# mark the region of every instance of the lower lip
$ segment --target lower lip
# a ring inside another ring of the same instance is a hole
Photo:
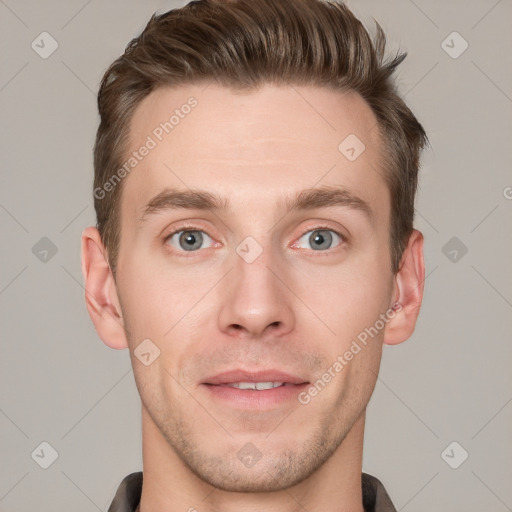
[[[239,389],[234,387],[208,384],[203,384],[210,396],[231,406],[246,409],[267,409],[282,405],[293,400],[298,401],[298,394],[306,388],[309,384],[305,383],[303,384],[286,384],[282,386],[265,390],[247,390]]]

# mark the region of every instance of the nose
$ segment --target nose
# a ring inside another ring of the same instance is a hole
[[[289,287],[286,271],[270,254],[270,249],[264,249],[260,256],[254,261],[249,263],[235,253],[234,258],[234,266],[222,291],[221,301],[222,306],[219,315],[219,327],[222,332],[237,338],[260,339],[271,336],[273,338],[282,336],[292,331],[295,326],[294,303],[294,296]]]

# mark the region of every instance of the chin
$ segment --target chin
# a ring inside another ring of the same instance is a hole
[[[291,467],[285,463],[289,461],[279,460],[280,468],[275,465],[267,464],[256,467],[249,468],[241,467],[238,463],[228,467],[224,461],[224,467],[217,466],[214,468],[208,467],[204,467],[199,471],[190,468],[200,479],[214,487],[228,492],[255,493],[272,492],[282,490],[294,486],[307,478],[312,472],[303,467]]]

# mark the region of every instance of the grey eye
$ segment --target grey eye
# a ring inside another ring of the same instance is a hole
[[[339,241],[338,246],[341,241],[341,237],[335,232],[331,230],[321,230],[317,229],[317,230],[310,231],[303,235],[299,240],[299,244],[303,241],[309,244],[311,249],[316,250],[323,250],[332,248],[333,239],[338,239]]]
[[[191,251],[195,251],[201,248],[205,248],[206,247],[201,247],[205,239],[211,242],[211,238],[205,233],[201,231],[195,230],[183,230],[175,233],[168,238],[168,242],[175,248],[179,250]],[[176,246],[176,237],[178,238],[177,242],[178,246]]]

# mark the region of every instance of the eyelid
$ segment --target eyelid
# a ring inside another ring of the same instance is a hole
[[[164,234],[164,239],[167,239],[176,234],[182,231],[200,231],[205,233],[208,234],[204,228],[200,227],[190,224],[185,224],[187,225],[182,225],[178,228],[174,228],[166,234]]]
[[[309,233],[317,231],[330,231],[336,234],[341,240],[339,244],[335,246],[325,250],[304,249],[312,251],[316,253],[327,253],[340,247],[348,242],[348,237],[338,230],[331,227],[325,226],[320,225],[315,227],[310,228],[305,231],[292,243],[291,247],[298,248],[304,250],[303,248],[297,247],[298,242],[306,235]]]
[[[169,226],[162,230],[160,235],[165,240],[171,236],[181,231],[198,231],[206,233],[210,238],[215,239],[209,233],[209,229],[205,225],[200,223],[200,221],[186,220],[181,221],[176,221],[170,228]]]
[[[211,241],[213,245],[219,245],[219,243],[208,231],[208,230],[203,227],[193,224],[189,223],[185,223],[176,228],[171,229],[168,233],[163,235],[164,244],[167,243],[170,238],[179,233],[184,232],[191,231],[195,231],[200,232],[208,237]],[[197,251],[189,251],[192,252],[199,252]],[[188,252],[186,251],[179,251],[182,252]]]

